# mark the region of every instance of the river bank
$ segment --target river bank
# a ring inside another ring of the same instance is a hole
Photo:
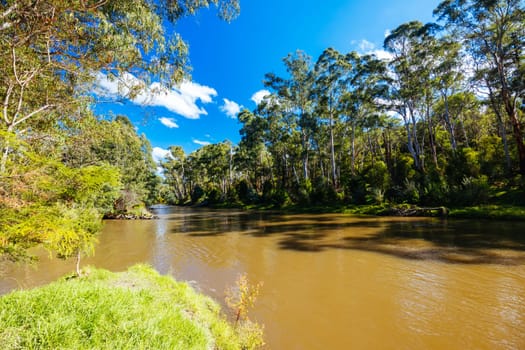
[[[412,217],[442,217],[468,219],[507,220],[525,221],[525,207],[521,206],[500,204],[484,205],[465,207],[448,207],[442,206],[428,207],[406,204],[397,204],[343,205],[293,205],[289,206],[253,205],[222,204],[209,207],[220,209],[228,209],[233,208],[247,210],[276,210],[286,213],[307,213],[311,214],[322,213],[341,213],[354,215],[387,216]]]
[[[221,312],[220,307],[215,301],[194,291],[189,285],[158,274],[154,269],[144,265],[135,265],[125,272],[115,273],[100,269],[88,268],[85,277],[64,278],[43,287],[10,293],[0,298],[0,338],[3,349],[37,348],[42,349],[162,349],[253,349],[262,343],[261,331],[258,327],[247,328],[232,326]]]

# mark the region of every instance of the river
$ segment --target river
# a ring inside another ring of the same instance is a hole
[[[82,263],[117,271],[139,262],[149,263],[160,272],[191,283],[194,287],[220,301],[224,300],[224,290],[233,284],[240,273],[246,273],[251,281],[265,283],[250,317],[264,325],[268,349],[525,349],[525,222],[459,221],[424,218],[363,218],[337,214],[282,214],[274,212],[252,212],[164,207],[156,209],[159,219],[150,221],[107,221],[100,237],[95,256],[84,259]],[[41,253],[41,260],[36,267],[21,266],[7,263],[0,265],[0,294],[16,288],[26,288],[47,283],[74,270],[74,262],[51,259]]]

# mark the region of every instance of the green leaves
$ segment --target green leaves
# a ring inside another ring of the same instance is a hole
[[[28,247],[40,244],[64,257],[80,252],[90,251],[103,214],[115,209],[128,210],[154,199],[158,181],[149,143],[145,137],[137,135],[134,127],[127,118],[120,116],[111,121],[97,119],[92,116],[88,104],[97,75],[105,74],[116,79],[132,75],[145,81],[156,79],[166,86],[181,82],[189,73],[188,46],[179,35],[167,32],[166,20],[172,22],[211,5],[217,6],[219,17],[232,20],[239,12],[239,0],[123,0],[119,1],[79,0],[74,1],[54,0],[45,1],[7,0],[0,3],[0,100],[3,106],[0,118],[0,212],[0,252],[14,258],[22,256]],[[146,84],[126,88],[130,95],[137,95]]]
[[[82,168],[69,168],[60,162],[24,151],[25,164],[10,168],[11,177],[4,177],[2,189],[5,195],[0,202],[0,254],[15,260],[25,257],[27,248],[40,244],[63,257],[69,257],[79,252],[90,253],[101,225],[101,219],[104,212],[111,209],[119,194],[120,186],[118,169],[110,166],[90,166]]]

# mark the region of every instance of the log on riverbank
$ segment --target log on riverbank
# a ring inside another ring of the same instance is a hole
[[[150,213],[132,214],[134,213],[109,213],[111,214],[106,214],[104,215],[104,219],[120,220],[151,220],[158,219],[158,216],[154,215]]]
[[[449,212],[448,208],[444,207],[393,207],[388,209],[388,215],[401,216],[433,216],[444,217],[448,216]]]

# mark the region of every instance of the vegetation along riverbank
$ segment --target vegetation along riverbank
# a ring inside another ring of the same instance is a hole
[[[215,301],[194,291],[188,284],[176,281],[169,277],[160,275],[149,266],[137,265],[125,272],[115,273],[104,270],[87,268],[88,273],[82,277],[64,278],[46,286],[30,290],[13,292],[0,298],[0,337],[3,349],[201,349],[253,349],[263,344],[262,330],[255,324],[245,320],[234,325],[230,324]]]

